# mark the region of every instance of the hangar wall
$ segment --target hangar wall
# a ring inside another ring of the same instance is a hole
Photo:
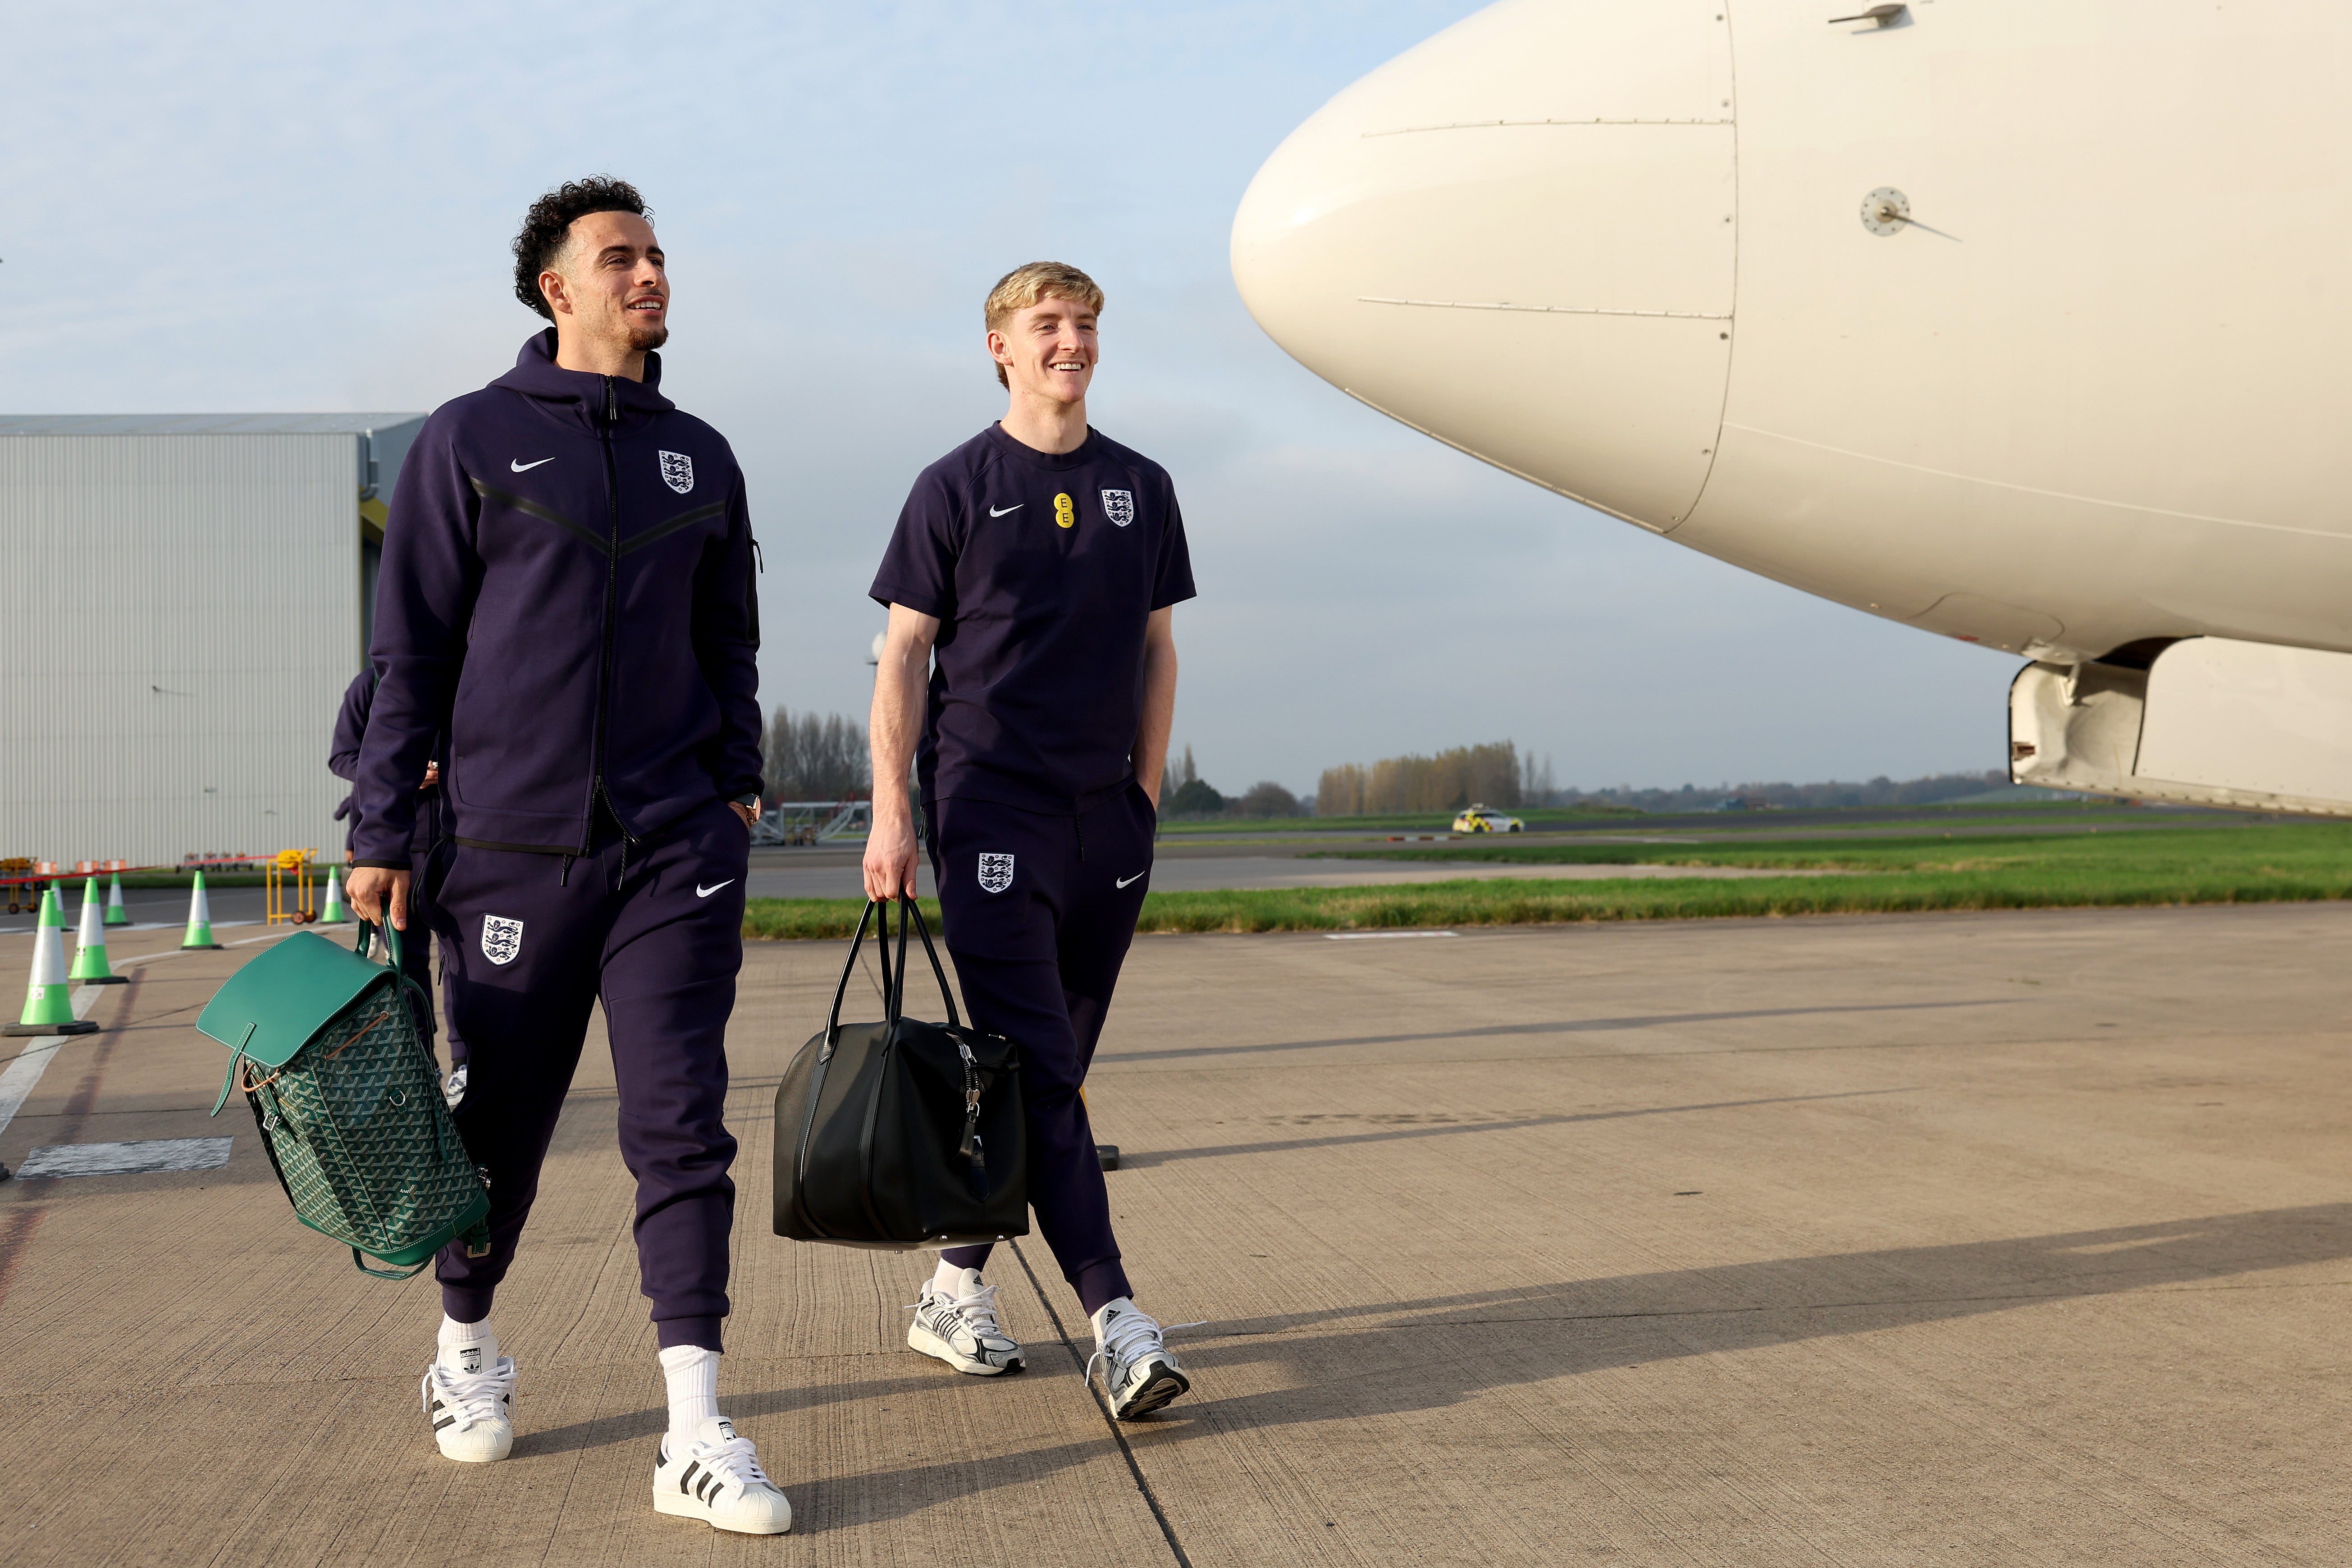
[[[339,860],[344,840],[331,813],[346,789],[324,766],[341,693],[363,662],[363,558],[421,414],[0,417],[0,856],[176,863],[188,854],[310,847]]]

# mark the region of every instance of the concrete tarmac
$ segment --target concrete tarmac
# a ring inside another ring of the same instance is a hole
[[[1083,1321],[1034,1237],[991,1268],[1033,1370],[1013,1379],[962,1378],[903,1349],[904,1311],[929,1258],[790,1245],[768,1234],[769,1100],[789,1055],[821,1022],[840,954],[835,944],[750,944],[731,1047],[740,1201],[723,1400],[795,1503],[792,1537],[740,1539],[654,1514],[646,1497],[662,1394],[635,1268],[609,1064],[592,1038],[497,1325],[521,1366],[515,1457],[483,1468],[440,1460],[415,1402],[437,1309],[429,1282],[378,1282],[291,1218],[240,1107],[206,1120],[226,1056],[189,1025],[249,948],[122,964],[177,935],[134,931],[112,946],[131,984],[94,996],[101,1034],[67,1040],[0,1137],[11,1167],[36,1147],[232,1136],[224,1167],[0,1183],[0,1536],[12,1563],[457,1563],[1256,1564],[2335,1563],[2352,1559],[2352,1500],[2340,1436],[2352,1404],[2352,1191],[2342,971],[2352,904],[1706,921],[1486,931],[1407,941],[1175,935],[1138,941],[1088,1091],[1099,1135],[1126,1152],[1109,1190],[1141,1303],[1171,1322],[1196,1390],[1159,1417],[1115,1430],[1082,1389]]]

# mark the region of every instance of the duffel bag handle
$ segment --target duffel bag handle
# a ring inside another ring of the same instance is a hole
[[[903,993],[906,972],[904,951],[904,936],[907,924],[911,923],[920,937],[928,958],[938,981],[946,1009],[949,1026],[954,1029],[961,1026],[953,994],[917,901],[902,893],[901,952],[899,970],[900,986]]]
[[[840,1026],[840,1013],[850,976],[854,973],[860,946],[878,908],[883,910],[884,933],[877,942],[881,950],[886,1009],[889,1007],[894,989],[891,981],[887,938],[887,907],[869,899],[861,915],[834,998],[826,1029],[824,1055],[828,1059],[836,1043]]]
[[[837,984],[827,1023],[825,1054],[828,1058],[837,1040],[840,1026],[840,1013],[862,943],[870,925],[876,930],[887,1026],[895,1027],[902,1016],[908,971],[907,931],[910,924],[919,935],[940,990],[950,1027],[961,1027],[958,1007],[927,925],[915,900],[902,894],[897,960],[894,966],[889,942],[889,902],[869,899],[862,913]]]

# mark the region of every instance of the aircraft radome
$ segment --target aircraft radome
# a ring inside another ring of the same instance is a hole
[[[2344,436],[2352,360],[2352,97],[2339,89],[2352,11],[2311,0],[2255,5],[2202,0],[1914,0],[1907,5],[1707,0],[1506,0],[1453,26],[1343,90],[1273,153],[1240,204],[1231,245],[1236,283],[1262,328],[1305,365],[1375,409],[1508,471],[1693,548],[1864,611],[2027,658],[2011,696],[2012,775],[2021,781],[2150,798],[2352,815],[2352,445]]]

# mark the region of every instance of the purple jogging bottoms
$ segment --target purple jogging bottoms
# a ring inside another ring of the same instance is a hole
[[[651,839],[624,843],[616,829],[601,833],[590,855],[576,858],[444,842],[435,852],[434,920],[444,943],[445,994],[453,1032],[467,1044],[468,1085],[455,1117],[468,1151],[489,1177],[491,1250],[477,1259],[457,1243],[442,1251],[436,1270],[449,1317],[480,1321],[510,1265],[583,1043],[592,1004],[603,1003],[617,1083],[619,1150],[636,1184],[635,1228],[642,1283],[663,1349],[688,1343],[721,1351],[734,1189],[728,1173],[738,1145],[721,1121],[729,1075],[723,1042],[739,971],[749,832],[724,802],[716,799]]]
[[[1029,1197],[1041,1233],[1087,1314],[1130,1291],[1110,1222],[1106,1185],[1081,1090],[1149,883],[1157,816],[1139,785],[1134,784],[1073,816],[1045,814],[957,796],[930,804],[931,857],[946,932],[968,1011],[976,1026],[1016,1042],[1026,1124]],[[991,1247],[945,1249],[941,1256],[957,1267],[983,1268]]]

